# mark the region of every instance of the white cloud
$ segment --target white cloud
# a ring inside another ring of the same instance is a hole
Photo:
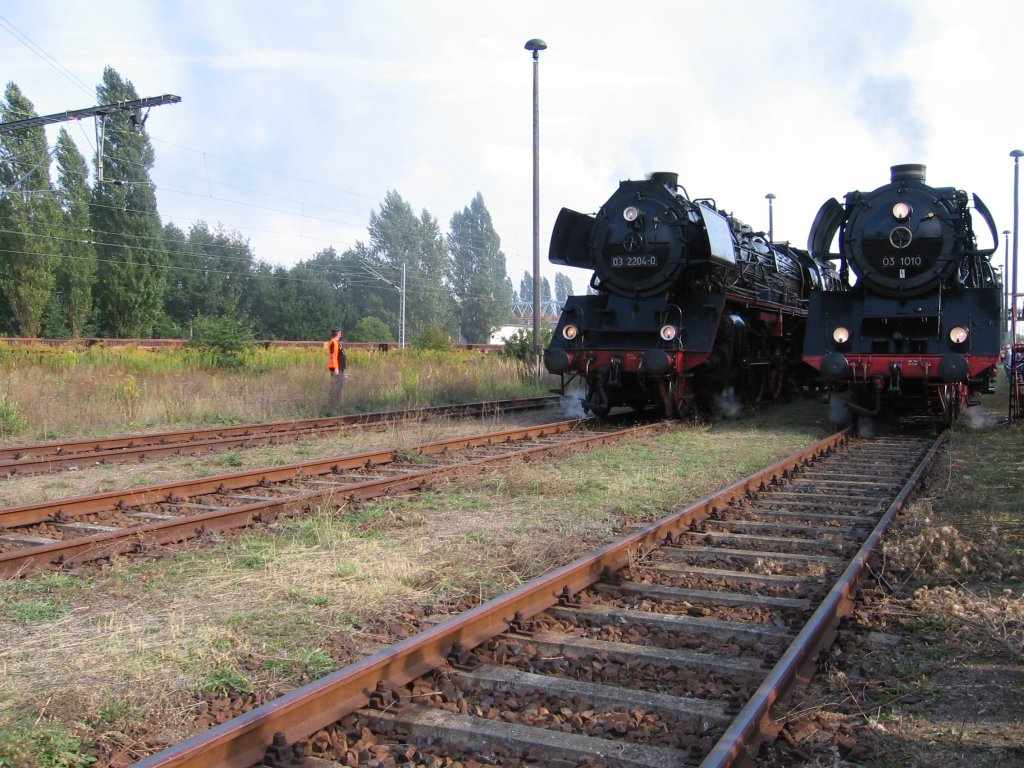
[[[887,182],[892,163],[926,162],[930,181],[978,193],[994,212],[1000,230],[1012,226],[1012,148],[1023,145],[1024,106],[1010,87],[1020,68],[1019,35],[1024,14],[1015,0],[994,0],[968,8],[951,0],[846,3],[833,0],[696,3],[524,0],[507,8],[466,0],[293,3],[286,11],[266,0],[208,3],[190,0],[153,4],[113,0],[102,8],[53,0],[10,0],[0,12],[6,79],[16,82],[42,114],[90,105],[106,64],[133,83],[141,96],[178,93],[182,103],[153,109],[147,127],[157,153],[155,173],[161,216],[185,228],[190,221],[221,222],[250,240],[258,258],[289,265],[331,244],[341,250],[364,238],[368,216],[394,188],[419,212],[425,207],[443,226],[480,191],[502,239],[514,285],[532,262],[532,63],[525,41],[540,36],[550,45],[540,56],[542,270],[551,279],[556,269],[546,262],[547,239],[559,208],[595,211],[623,178],[674,170],[692,196],[711,196],[756,228],[767,228],[766,192],[774,192],[775,234],[803,246],[814,214],[825,199]],[[92,127],[85,123],[71,132],[91,157]]]

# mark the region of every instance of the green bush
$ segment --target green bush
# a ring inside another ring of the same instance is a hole
[[[442,351],[449,351],[453,348],[451,340],[443,330],[436,328],[429,328],[420,333],[413,345],[415,349],[423,350]]]
[[[382,321],[375,317],[366,317],[361,319],[343,341],[347,340],[354,342],[377,342],[394,343],[394,337],[388,326]]]
[[[193,326],[193,338],[187,343],[193,347],[197,347],[205,353],[206,361],[208,365],[232,368],[242,367],[255,349],[253,328],[237,316],[225,315],[220,317],[200,317],[195,320]]]
[[[533,330],[519,329],[510,337],[503,337],[504,347],[500,352],[502,356],[520,361],[529,365],[533,365],[534,343],[534,335]],[[553,328],[542,328],[541,333],[542,348],[546,348],[551,343]]]

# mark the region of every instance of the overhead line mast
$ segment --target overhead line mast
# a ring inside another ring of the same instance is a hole
[[[171,94],[166,94],[161,96],[119,101],[111,104],[101,105],[15,121],[0,123],[0,134],[7,133],[20,129],[92,117],[99,118],[96,125],[97,147],[97,182],[103,183],[103,147],[106,117],[111,114],[121,112],[130,112],[133,126],[139,131],[145,123],[146,115],[139,119],[138,110],[165,104],[181,102],[181,97]],[[19,183],[20,178],[12,187]]]
[[[22,128],[80,119],[92,116],[104,117],[109,114],[116,112],[131,112],[140,109],[170,103],[177,103],[181,101],[181,97],[170,94],[166,94],[162,96],[121,101],[110,104],[69,111],[4,123],[0,123],[0,133],[5,133]]]

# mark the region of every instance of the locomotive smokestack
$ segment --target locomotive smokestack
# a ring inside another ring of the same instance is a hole
[[[916,181],[924,183],[926,179],[926,165],[922,164],[903,164],[891,166],[891,182],[906,181]]]
[[[650,177],[651,181],[659,183],[667,187],[671,190],[676,190],[678,186],[678,174],[670,172],[653,172]]]

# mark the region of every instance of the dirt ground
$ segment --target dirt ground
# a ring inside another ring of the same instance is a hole
[[[930,472],[925,489],[898,520],[853,615],[844,620],[837,643],[820,663],[819,675],[796,701],[788,702],[782,717],[785,723],[778,743],[762,750],[760,766],[863,766],[867,768],[1006,768],[1024,765],[1024,516],[1024,428],[1001,423],[995,409],[983,429],[956,428],[942,458]]]

